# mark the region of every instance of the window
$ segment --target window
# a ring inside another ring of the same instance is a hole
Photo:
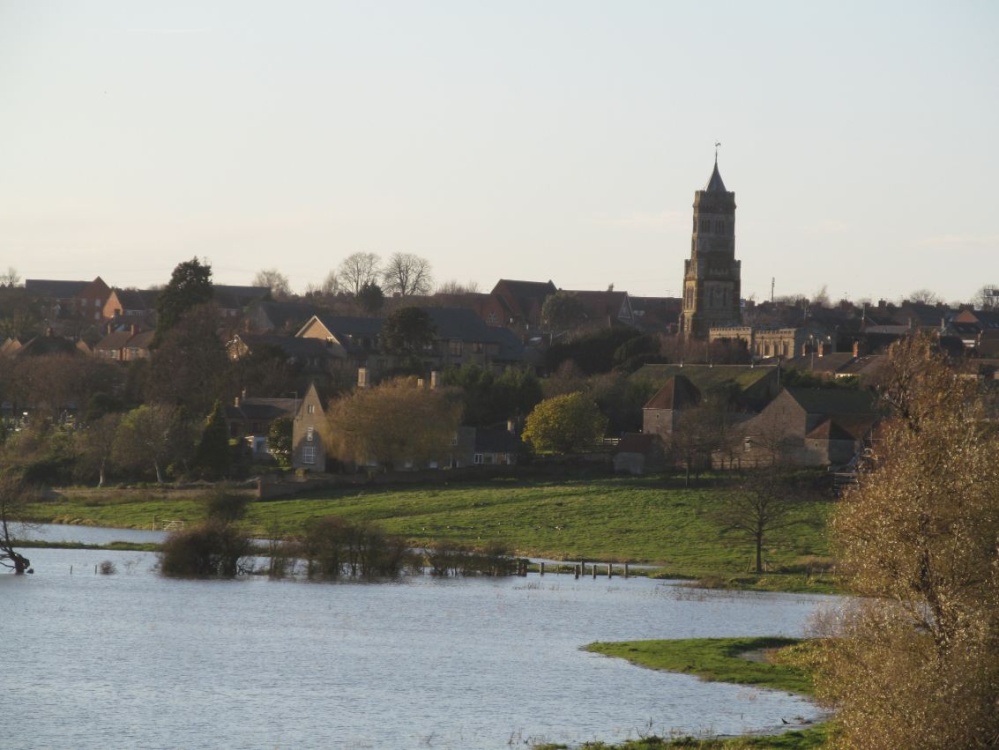
[[[315,446],[306,446],[303,448],[302,457],[303,463],[309,465],[315,465]]]
[[[307,414],[314,414],[315,412],[315,405],[313,404],[308,404],[307,407]]]
[[[448,343],[448,350],[450,355],[459,357],[462,355],[463,347],[463,342],[460,340],[450,340]]]
[[[473,462],[475,465],[479,465],[483,464],[483,454],[479,453],[475,453],[473,457]]]
[[[306,441],[310,443],[314,441],[314,427],[308,426],[306,432]]]

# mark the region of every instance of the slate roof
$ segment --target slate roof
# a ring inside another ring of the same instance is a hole
[[[477,428],[475,434],[474,451],[478,453],[517,453],[522,449],[523,445],[519,437],[505,429],[497,429]]]
[[[842,388],[799,388],[793,387],[784,389],[808,414],[874,414],[875,396],[870,391]]]
[[[25,279],[25,290],[34,295],[59,299],[70,299],[79,294],[92,281]]]
[[[114,292],[121,305],[123,311],[150,311],[155,310],[157,298],[159,294],[159,290],[115,289]]]
[[[557,288],[551,280],[547,282],[540,282],[500,279],[494,287],[491,293],[505,308],[509,316],[517,320],[531,321],[540,314],[540,309],[545,299],[556,292]]]
[[[285,328],[296,325],[300,327],[318,311],[317,306],[309,303],[293,302],[287,301],[277,302],[269,300],[262,300],[254,304],[255,319],[262,324],[266,321],[267,325],[273,328]]]
[[[296,412],[300,399],[288,398],[266,398],[253,397],[242,399],[236,404],[225,407],[226,418],[231,421],[235,420],[248,421],[270,421],[282,417],[293,417]]]

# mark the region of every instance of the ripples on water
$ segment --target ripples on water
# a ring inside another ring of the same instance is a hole
[[[4,634],[4,748],[356,748],[496,750],[539,742],[619,741],[646,733],[734,733],[780,729],[782,718],[813,717],[817,711],[800,698],[652,671],[579,650],[594,640],[800,634],[807,618],[824,597],[710,592],[696,596],[648,579],[576,579],[566,576],[441,581],[422,577],[378,585],[274,582],[261,578],[236,581],[175,581],[154,574],[155,555],[130,552],[32,549],[33,576],[0,576],[0,621]],[[118,575],[94,575],[94,567],[104,560],[115,562]]]

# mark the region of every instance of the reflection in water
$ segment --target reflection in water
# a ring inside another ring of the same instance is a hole
[[[273,582],[260,578],[230,582],[164,580],[152,571],[156,557],[145,553],[38,549],[32,556],[37,574],[31,578],[0,577],[6,686],[17,686],[17,696],[8,696],[5,747],[29,747],[457,748],[489,750],[538,742],[618,741],[645,733],[735,733],[782,728],[782,720],[816,716],[815,708],[799,698],[637,668],[624,662],[580,651],[581,646],[596,640],[744,635],[797,635],[823,597],[713,592],[698,596],[646,579],[576,579],[566,576],[441,581],[423,577],[376,585]],[[107,577],[93,573],[103,559],[114,563],[119,573]]]

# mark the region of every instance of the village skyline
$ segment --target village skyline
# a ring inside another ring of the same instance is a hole
[[[996,144],[999,9],[989,3],[813,4],[550,3],[542,12],[527,5],[387,2],[372,6],[304,1],[285,8],[265,3],[141,4],[86,0],[72,3],[4,5],[0,10],[1,78],[0,137],[11,146],[0,174],[0,266],[15,266],[25,278],[86,278],[97,265],[116,285],[140,288],[163,282],[179,260],[196,256],[211,262],[218,283],[247,284],[258,269],[280,267],[299,292],[355,252],[414,253],[431,261],[436,278],[489,287],[499,278],[552,279],[566,289],[624,289],[637,296],[680,296],[684,260],[690,252],[690,202],[711,174],[715,142],[726,186],[737,194],[736,255],[743,263],[743,298],[791,295],[898,299],[927,288],[948,302],[964,301],[999,276],[999,234],[992,214],[973,207],[994,197],[999,150]]]

